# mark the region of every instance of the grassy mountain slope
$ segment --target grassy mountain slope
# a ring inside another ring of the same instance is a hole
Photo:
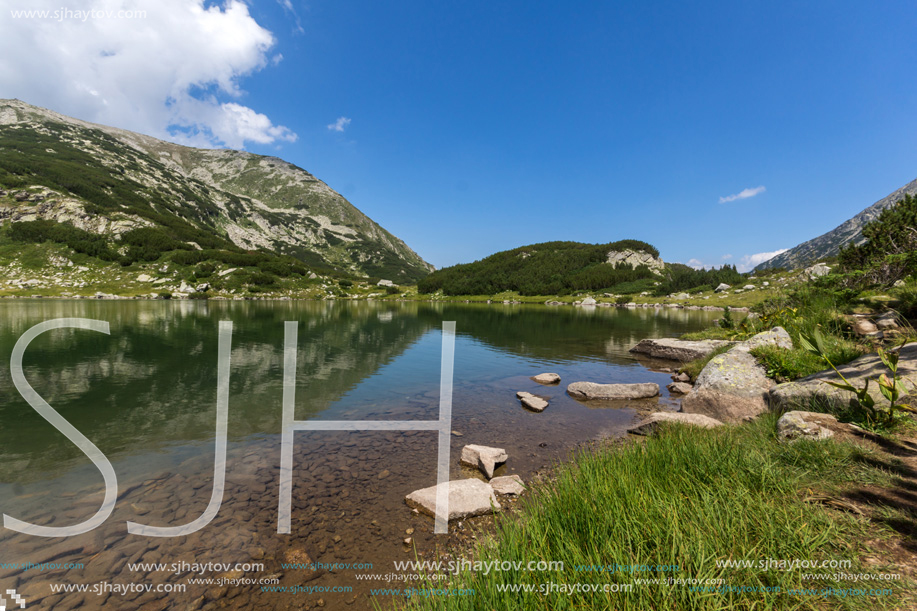
[[[272,256],[287,256],[310,267],[356,275],[383,277],[402,284],[414,282],[433,269],[405,244],[367,217],[332,189],[306,171],[280,159],[231,150],[205,150],[189,148],[123,130],[83,122],[15,100],[0,100],[0,198],[0,221],[48,220],[68,224],[84,231],[105,237],[114,251],[124,250],[124,235],[142,228],[154,229],[180,245],[166,250],[197,249],[223,249],[233,251],[259,251]]]
[[[780,268],[793,269],[805,266],[820,259],[838,255],[841,249],[848,246],[859,245],[866,241],[862,233],[863,227],[868,223],[876,219],[882,211],[891,207],[907,194],[917,195],[917,178],[886,197],[880,200],[829,232],[805,242],[759,265],[756,269]]]

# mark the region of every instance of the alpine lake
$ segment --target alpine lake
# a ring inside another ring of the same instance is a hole
[[[671,381],[664,364],[639,359],[627,351],[643,338],[674,337],[709,326],[718,313],[678,309],[483,305],[420,302],[172,301],[9,299],[0,303],[0,513],[29,523],[58,527],[84,522],[100,510],[105,489],[101,473],[85,454],[33,409],[14,386],[9,363],[15,342],[34,325],[58,318],[84,318],[109,322],[110,335],[81,329],[56,329],[37,336],[24,352],[23,373],[34,390],[105,455],[117,473],[118,499],[110,518],[90,532],[70,537],[37,537],[0,527],[0,587],[17,591],[32,609],[196,610],[203,609],[366,609],[392,606],[392,596],[370,596],[370,589],[420,587],[420,583],[357,580],[357,574],[391,574],[396,561],[436,558],[434,551],[462,541],[492,517],[451,523],[449,535],[433,535],[434,519],[411,510],[403,500],[409,492],[436,484],[438,435],[435,431],[298,431],[294,436],[291,534],[278,534],[278,485],[280,474],[285,321],[298,322],[295,420],[438,420],[443,321],[456,321],[452,406],[450,479],[484,476],[458,463],[464,444],[504,447],[510,458],[494,475],[518,474],[527,483],[584,444],[626,436],[626,428],[650,411],[678,408],[664,387]],[[216,518],[195,533],[178,537],[147,537],[128,533],[126,522],[174,527],[195,521],[209,505],[213,488],[217,393],[218,325],[232,320],[225,492]],[[659,383],[661,396],[642,401],[580,402],[566,395],[566,385],[574,381]],[[550,406],[541,414],[524,410],[514,393],[524,390],[548,398]],[[543,387],[529,378],[541,372],[558,372],[561,384]],[[89,584],[85,592],[53,592],[59,584]],[[265,591],[264,580],[291,591]],[[337,562],[365,568],[327,568]]]

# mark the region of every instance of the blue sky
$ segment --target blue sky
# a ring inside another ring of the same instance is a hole
[[[917,46],[914,41],[917,7],[913,2],[660,2],[628,3],[462,2],[458,3],[270,0],[203,3],[199,0],[123,1],[112,4],[146,12],[144,19],[26,20],[0,17],[0,39],[34,50],[44,70],[15,59],[0,74],[0,97],[15,97],[82,118],[196,143],[224,144],[282,157],[312,172],[438,267],[469,261],[524,244],[554,240],[604,242],[634,237],[655,244],[665,260],[717,266],[725,262],[742,265],[824,233],[917,176]],[[64,55],[42,43],[68,36],[75,40]],[[26,8],[62,6],[59,0],[12,0]],[[113,5],[101,0],[72,1],[74,9]],[[57,67],[65,86],[38,83],[49,78]]]

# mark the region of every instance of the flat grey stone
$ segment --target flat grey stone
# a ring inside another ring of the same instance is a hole
[[[770,391],[770,404],[772,409],[779,411],[806,410],[813,401],[818,401],[824,408],[839,409],[857,406],[855,394],[827,385],[826,381],[841,382],[840,377],[831,369],[826,370],[795,381],[778,385]],[[869,392],[879,408],[888,407],[888,401],[882,396],[876,381],[880,375],[889,373],[877,354],[868,354],[837,368],[856,388],[862,388],[865,380],[869,380]],[[910,344],[903,347],[899,352],[898,375],[902,377],[905,388],[911,391],[917,383],[917,344]]]
[[[557,384],[561,381],[561,377],[556,373],[542,373],[531,377],[532,380],[538,383],[548,385],[553,384]]]
[[[488,479],[492,478],[496,465],[506,462],[508,456],[504,449],[475,445],[466,445],[462,450],[461,458],[460,460],[462,464],[479,469],[485,474]]]
[[[525,489],[522,479],[517,475],[510,475],[493,478],[489,483],[493,490],[499,494],[512,495],[520,495]]]
[[[550,404],[542,398],[527,392],[521,391],[516,393],[517,398],[521,401],[522,405],[528,409],[537,412],[542,412]]]
[[[649,398],[657,396],[659,392],[659,384],[651,383],[619,384],[601,384],[589,382],[575,382],[567,386],[567,392],[575,398],[584,399],[597,399],[604,400]]]
[[[683,340],[667,338],[659,339],[644,339],[631,349],[630,352],[646,354],[651,357],[685,362],[705,357],[720,347],[733,345],[737,342],[722,340]]]
[[[699,414],[691,414],[672,412],[657,412],[652,414],[646,419],[633,427],[628,429],[629,432],[640,435],[651,435],[657,431],[659,423],[664,422],[672,422],[705,428],[712,428],[724,425],[721,421]]]
[[[406,496],[405,501],[407,505],[435,518],[436,506],[436,499],[439,486],[446,486],[448,495],[448,520],[453,520],[482,515],[495,511],[500,511],[501,507],[490,485],[477,479],[471,478],[446,482],[439,485],[415,491]]]

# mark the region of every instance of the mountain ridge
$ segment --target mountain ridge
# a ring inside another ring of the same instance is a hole
[[[862,227],[876,219],[882,211],[892,206],[906,194],[917,195],[917,178],[876,202],[853,217],[842,223],[832,230],[798,245],[756,266],[755,270],[778,268],[793,269],[806,266],[820,259],[837,255],[844,246],[861,244],[866,240],[862,236]]]
[[[89,223],[87,229],[102,234],[114,226],[137,227],[165,214],[177,223],[186,222],[201,231],[210,232],[245,250],[259,249],[296,258],[310,265],[322,265],[360,276],[392,276],[395,282],[411,283],[434,269],[401,240],[370,219],[336,191],[304,169],[279,158],[229,149],[195,149],[119,128],[91,123],[17,100],[0,100],[0,153],[6,147],[8,155],[0,154],[0,189],[19,176],[19,187],[37,185],[53,190],[26,216],[70,222],[88,216],[118,217],[111,223]],[[89,185],[78,185],[75,166],[97,170],[102,182],[114,181],[99,188],[120,193],[122,204]],[[22,202],[1,201],[6,210],[0,217],[18,221],[16,210]],[[54,172],[68,174],[63,181],[47,176]],[[60,157],[67,156],[68,168]],[[34,168],[44,168],[44,176]]]

